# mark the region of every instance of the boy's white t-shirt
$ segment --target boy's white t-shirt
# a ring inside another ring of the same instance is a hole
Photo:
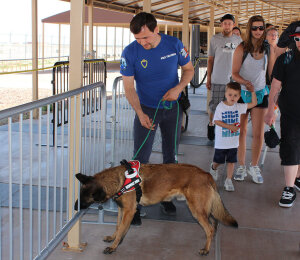
[[[247,110],[247,104],[243,103],[237,103],[231,106],[226,105],[223,101],[218,104],[218,105],[215,112],[213,121],[218,120],[228,124],[240,123],[240,116],[241,114],[245,114]],[[215,132],[215,148],[220,149],[224,149],[237,148],[239,145],[239,141],[240,129],[236,132],[232,133],[231,130],[216,125]]]

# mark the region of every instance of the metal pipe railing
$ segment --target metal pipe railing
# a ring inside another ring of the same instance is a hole
[[[61,107],[56,105],[63,100],[68,100],[68,112],[76,114],[76,103],[75,109],[71,110],[71,99],[80,104],[81,126],[75,130],[79,133],[81,145],[86,147],[85,158],[81,157],[79,164],[81,170],[83,165],[81,161],[87,158],[92,158],[86,165],[85,173],[91,175],[99,171],[105,167],[106,143],[106,96],[105,85],[101,82],[16,107],[0,111],[0,120],[7,120],[7,125],[0,126],[7,131],[0,132],[6,135],[1,144],[3,153],[0,159],[0,182],[7,197],[0,200],[0,259],[15,259],[18,253],[20,259],[44,259],[64,235],[76,221],[82,213],[76,213],[72,210],[72,219],[67,223],[69,204],[73,205],[75,201],[75,191],[69,198],[69,162],[71,157],[76,155],[69,152],[70,143],[76,141],[70,139],[70,127],[69,123],[60,127],[55,133],[55,143],[53,147],[50,146],[51,124],[50,113],[57,115],[60,109],[64,109],[64,101]],[[93,111],[93,113],[83,115],[82,111],[84,104],[83,97],[92,97],[87,104],[86,111]],[[32,117],[36,108],[39,112],[37,118]],[[55,108],[51,113],[50,108],[51,104],[56,104]],[[88,133],[90,134],[86,141],[83,137]],[[80,185],[75,180],[71,185]],[[82,122],[92,122],[87,125],[83,125]],[[47,108],[43,115],[43,107]],[[15,223],[17,217],[19,226]],[[2,234],[6,230],[6,237]],[[86,129],[83,134],[81,130]],[[47,143],[43,147],[42,143]],[[73,172],[73,176],[77,173]]]

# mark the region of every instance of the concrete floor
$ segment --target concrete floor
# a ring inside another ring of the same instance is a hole
[[[299,220],[300,212],[300,199],[296,200],[294,207],[287,210],[279,207],[278,203],[284,184],[284,177],[277,148],[268,151],[263,168],[264,184],[260,185],[252,182],[249,176],[242,182],[234,182],[235,192],[226,192],[223,188],[225,177],[224,167],[220,168],[221,176],[217,183],[221,196],[226,207],[239,223],[239,229],[233,229],[220,225],[211,247],[210,254],[204,259],[224,259],[228,260],[245,259],[261,259],[265,260],[300,259],[300,224]],[[108,244],[102,241],[103,237],[114,232],[115,225],[82,224],[82,241],[89,243],[83,253],[79,253],[62,251],[61,243],[47,259],[105,259],[135,259],[170,259],[174,260],[189,259],[199,259],[198,251],[202,248],[205,242],[205,235],[202,229],[193,219],[183,201],[175,201],[178,211],[176,217],[166,217],[159,210],[158,206],[144,208],[148,215],[143,220],[142,227],[131,227],[122,243],[116,252],[111,255],[104,255],[102,252]],[[206,129],[208,117],[205,111],[206,105],[206,89],[202,87],[196,90],[196,94],[190,94],[191,107],[188,130],[182,135],[179,150],[179,162],[194,164],[208,171],[214,153],[213,144],[206,139]],[[28,212],[24,209],[24,249],[25,255],[24,259],[28,259]],[[2,229],[2,248],[8,249],[8,231],[7,227]],[[2,216],[1,223],[8,223],[8,208],[2,203],[1,212]],[[151,154],[150,163],[162,163],[162,155],[156,152]],[[14,207],[14,215],[15,239],[18,240],[18,210]],[[96,220],[98,215],[86,214],[82,220]],[[248,148],[251,144],[251,123],[247,140]],[[105,220],[110,221],[116,221],[116,216],[106,215]],[[1,201],[5,200],[6,195],[0,186]],[[17,243],[14,249],[15,255],[14,259],[18,259],[18,248]],[[2,252],[2,259],[8,259],[7,251]],[[247,153],[247,163],[250,163],[250,149]],[[5,172],[6,168],[0,163],[1,172]],[[34,233],[34,244],[37,240],[37,235]],[[34,221],[36,221],[36,212],[34,211]],[[0,149],[5,150],[3,144]],[[52,230],[51,221],[49,229]],[[46,241],[41,241],[43,246]],[[5,157],[3,153],[1,157]]]
[[[269,260],[300,259],[300,224],[299,220],[300,212],[300,199],[296,200],[294,206],[289,209],[279,208],[278,203],[284,184],[284,177],[277,149],[268,150],[262,173],[264,177],[264,184],[254,184],[248,175],[244,182],[234,182],[235,192],[225,192],[223,186],[225,175],[224,167],[219,171],[223,174],[217,183],[221,196],[226,207],[239,223],[239,229],[233,229],[220,225],[211,247],[210,254],[204,259],[218,259],[231,260],[246,259]],[[114,232],[115,226],[109,225],[82,224],[82,241],[89,243],[83,253],[61,251],[62,246],[58,246],[48,259],[102,259],[120,259],[124,260],[129,259],[163,259],[168,260],[199,259],[198,251],[202,248],[205,242],[205,234],[199,225],[193,221],[181,221],[172,219],[168,220],[149,219],[149,214],[143,220],[142,226],[130,228],[123,242],[112,255],[104,255],[102,252],[108,244],[102,241],[103,237]],[[189,95],[192,103],[188,131],[184,133],[179,151],[184,154],[179,156],[179,162],[194,164],[208,171],[214,150],[212,144],[206,140],[206,128],[208,117],[204,112],[206,104],[206,94],[203,88],[196,91],[196,95]],[[153,153],[150,162],[155,163],[161,163],[162,157],[160,153]],[[249,131],[247,142],[250,148],[251,140],[251,131]],[[247,153],[247,163],[250,163],[250,149]],[[96,218],[89,213],[84,219]],[[180,201],[181,208],[186,207],[185,202]],[[152,208],[146,208],[146,211],[151,213]],[[115,217],[108,217],[108,219],[115,219]],[[189,137],[189,141],[184,141]]]

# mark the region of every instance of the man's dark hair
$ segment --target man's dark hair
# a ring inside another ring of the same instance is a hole
[[[147,26],[148,29],[152,32],[154,32],[154,30],[157,26],[157,21],[155,17],[152,14],[144,12],[142,12],[133,17],[133,18],[130,23],[130,30],[133,34],[137,34],[140,33],[143,26]]]
[[[241,33],[239,34],[242,34],[241,31],[239,27],[233,27],[232,31],[233,30],[237,30]]]
[[[274,27],[274,25],[270,23],[266,23],[266,29],[268,29],[270,27]]]
[[[229,82],[226,86],[226,90],[228,89],[232,89],[240,92],[238,93],[241,93],[241,85],[237,82]]]

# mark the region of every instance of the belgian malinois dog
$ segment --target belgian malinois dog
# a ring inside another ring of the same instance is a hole
[[[229,213],[225,208],[223,204],[214,181],[210,174],[195,166],[186,164],[141,164],[139,175],[142,179],[141,187],[142,193],[140,204],[144,206],[152,205],[164,201],[169,201],[173,198],[179,196],[185,196],[187,204],[193,216],[203,228],[206,234],[206,243],[204,248],[199,251],[200,255],[206,255],[209,253],[211,242],[215,233],[218,221],[230,226],[238,227],[238,223]],[[121,188],[124,182],[125,178],[124,174],[125,170],[124,166],[113,167],[91,176],[87,176],[80,173],[76,174],[77,179],[81,182],[80,199],[80,209],[88,208],[93,202],[103,203],[114,196]],[[125,193],[115,200],[118,206],[118,214],[116,230],[113,235],[104,237],[104,242],[113,242],[111,246],[106,248],[102,253],[107,254],[114,252],[127,233],[135,213],[137,204],[136,197],[136,191]],[[78,207],[78,201],[75,202],[75,211]]]

